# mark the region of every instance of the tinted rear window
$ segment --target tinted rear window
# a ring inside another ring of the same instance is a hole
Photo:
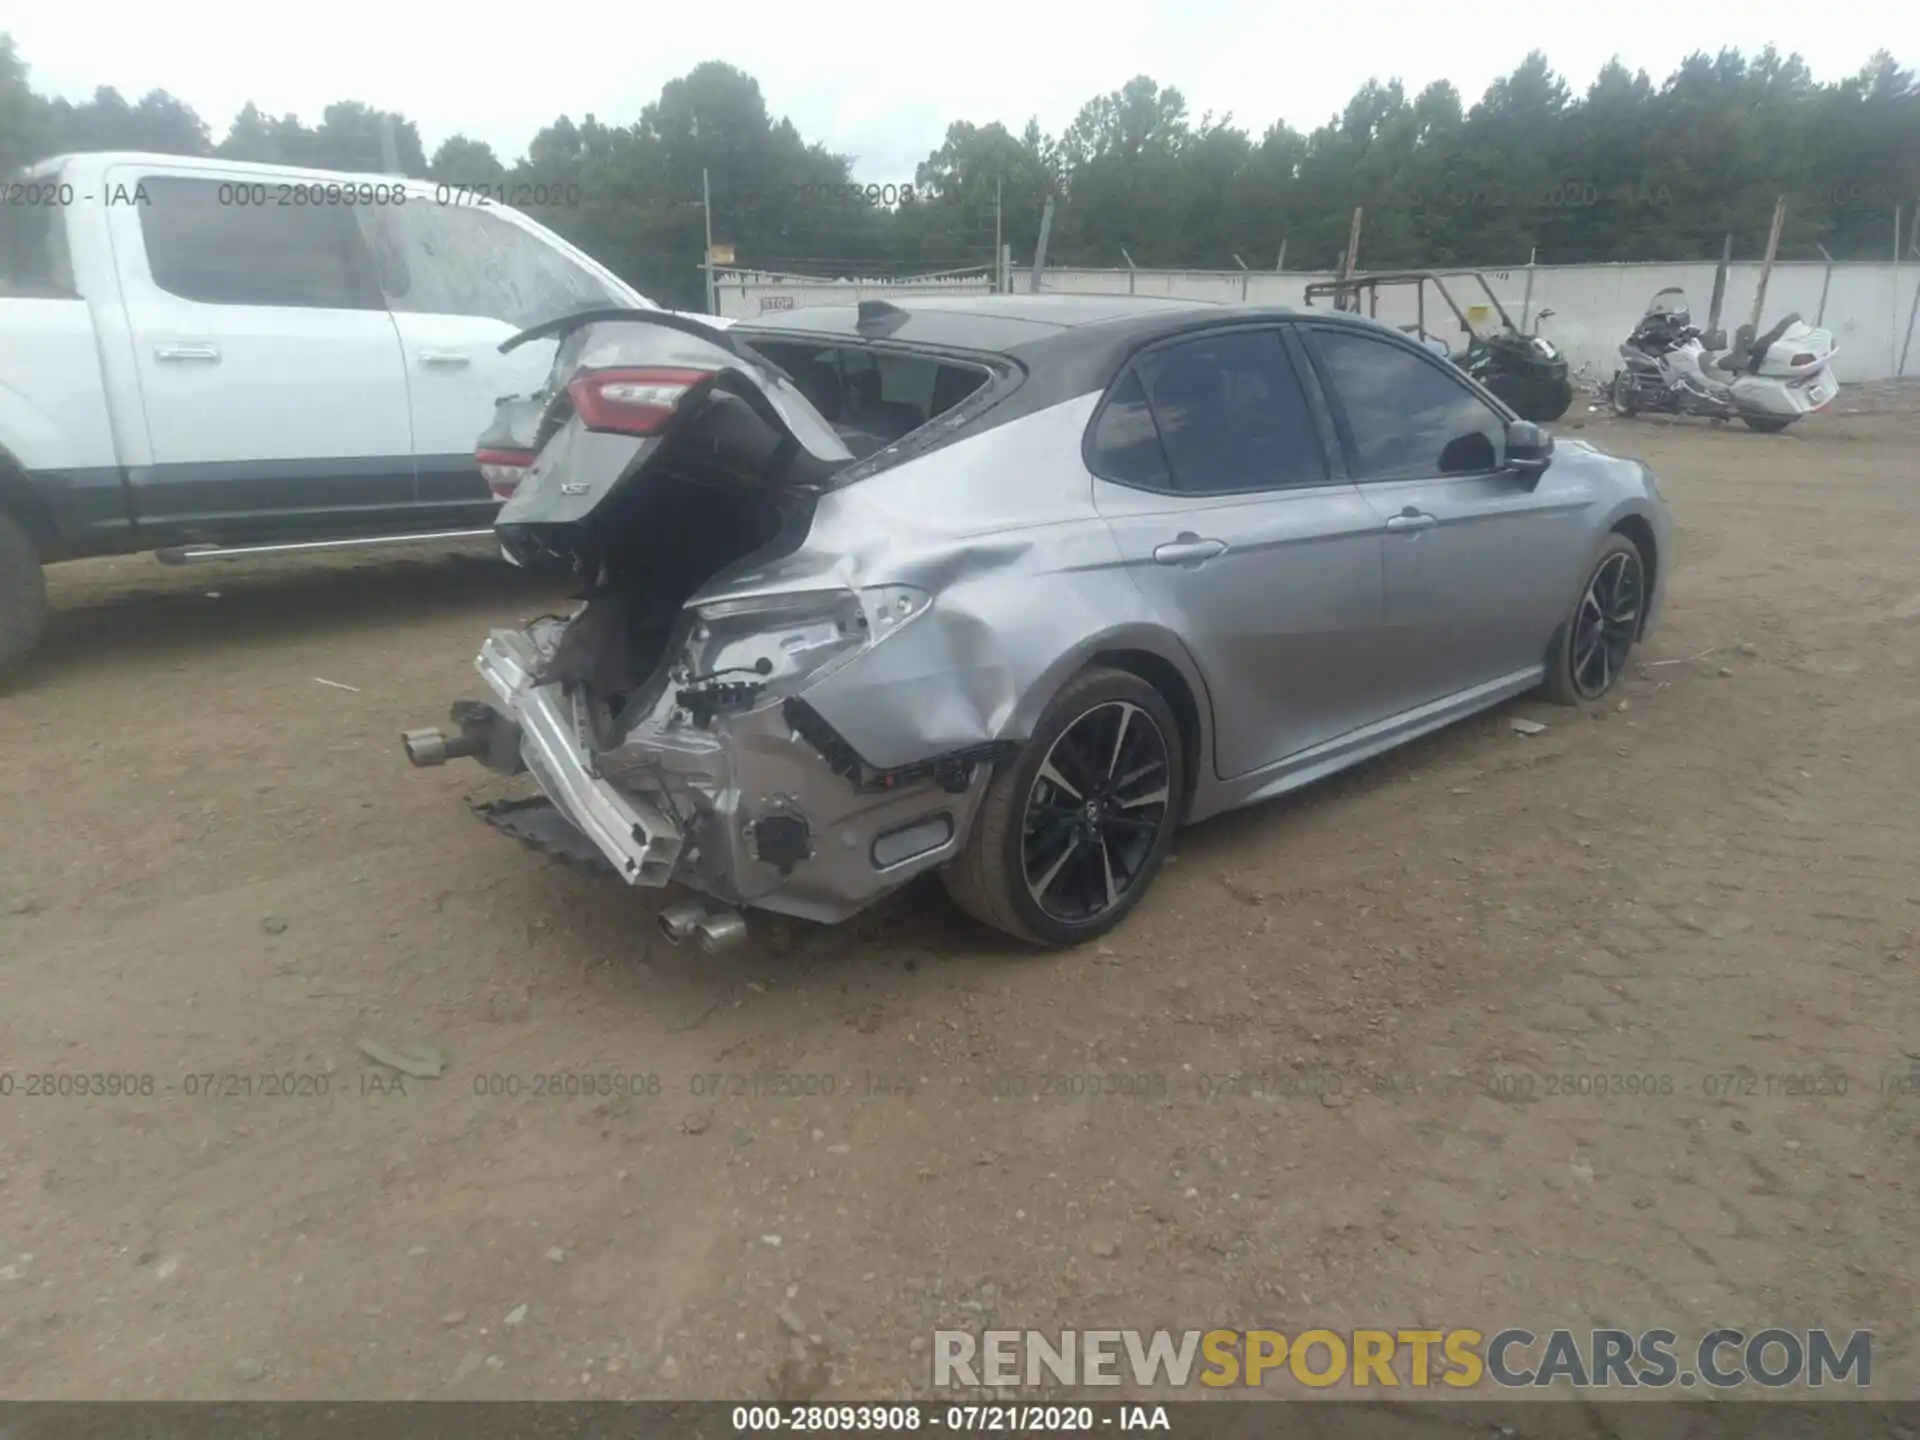
[[[870,436],[884,444],[893,442],[964,402],[990,378],[985,370],[931,356],[860,347],[746,337],[755,350],[788,372],[812,406],[839,430]]]

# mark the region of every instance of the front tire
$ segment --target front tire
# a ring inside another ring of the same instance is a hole
[[[1624,369],[1616,372],[1610,391],[1609,397],[1612,410],[1615,415],[1622,418],[1631,418],[1638,412],[1633,399],[1633,383],[1628,372]]]
[[[1625,668],[1632,647],[1638,639],[1649,594],[1644,557],[1632,541],[1617,532],[1608,535],[1588,567],[1572,611],[1558,631],[1550,653],[1548,673],[1540,689],[1543,697],[1559,705],[1576,706],[1600,700],[1614,688]]]
[[[1745,414],[1741,417],[1747,427],[1759,433],[1768,434],[1780,433],[1794,423],[1794,417],[1774,417]]]
[[[0,683],[5,683],[36,650],[44,633],[46,618],[45,577],[37,547],[23,527],[9,515],[0,512]]]
[[[1049,704],[1016,760],[995,773],[959,856],[941,874],[950,896],[967,915],[1030,944],[1052,948],[1080,944],[1110,932],[1136,907],[1162,865],[1180,819],[1185,780],[1181,732],[1170,707],[1158,690],[1129,672],[1095,666],[1074,678]]]

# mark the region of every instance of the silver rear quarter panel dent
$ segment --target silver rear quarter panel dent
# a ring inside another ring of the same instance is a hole
[[[930,610],[803,693],[806,700],[870,765],[891,769],[988,742],[1025,739],[1051,695],[1094,653],[1118,644],[1153,650],[1196,681],[1183,647],[1145,622],[1146,604],[1093,500],[1093,480],[1081,459],[1080,439],[1099,397],[1088,394],[990,430],[821,497],[809,537],[794,554],[764,566],[743,568],[700,593],[696,604],[783,586],[907,584],[934,595]]]

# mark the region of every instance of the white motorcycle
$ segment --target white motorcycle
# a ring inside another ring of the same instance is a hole
[[[1678,287],[1659,291],[1620,352],[1624,365],[1614,376],[1609,395],[1614,413],[1623,416],[1651,413],[1699,415],[1723,421],[1736,417],[1756,432],[1775,433],[1830,404],[1839,390],[1830,368],[1836,350],[1830,332],[1805,324],[1796,312],[1756,337],[1743,325],[1730,348],[1719,330],[1706,335],[1693,326],[1685,295]]]

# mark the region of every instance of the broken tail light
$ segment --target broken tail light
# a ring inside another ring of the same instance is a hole
[[[513,449],[484,448],[476,451],[476,460],[481,474],[494,498],[503,502],[511,497],[524,477],[534,458],[533,451]]]
[[[587,372],[576,377],[566,388],[574,410],[589,430],[652,437],[665,429],[688,392],[714,378],[714,371],[680,368],[648,367],[607,369]]]
[[[1799,368],[1814,364],[1818,357],[1810,353],[1801,353],[1793,356],[1789,362],[1791,368]]]

